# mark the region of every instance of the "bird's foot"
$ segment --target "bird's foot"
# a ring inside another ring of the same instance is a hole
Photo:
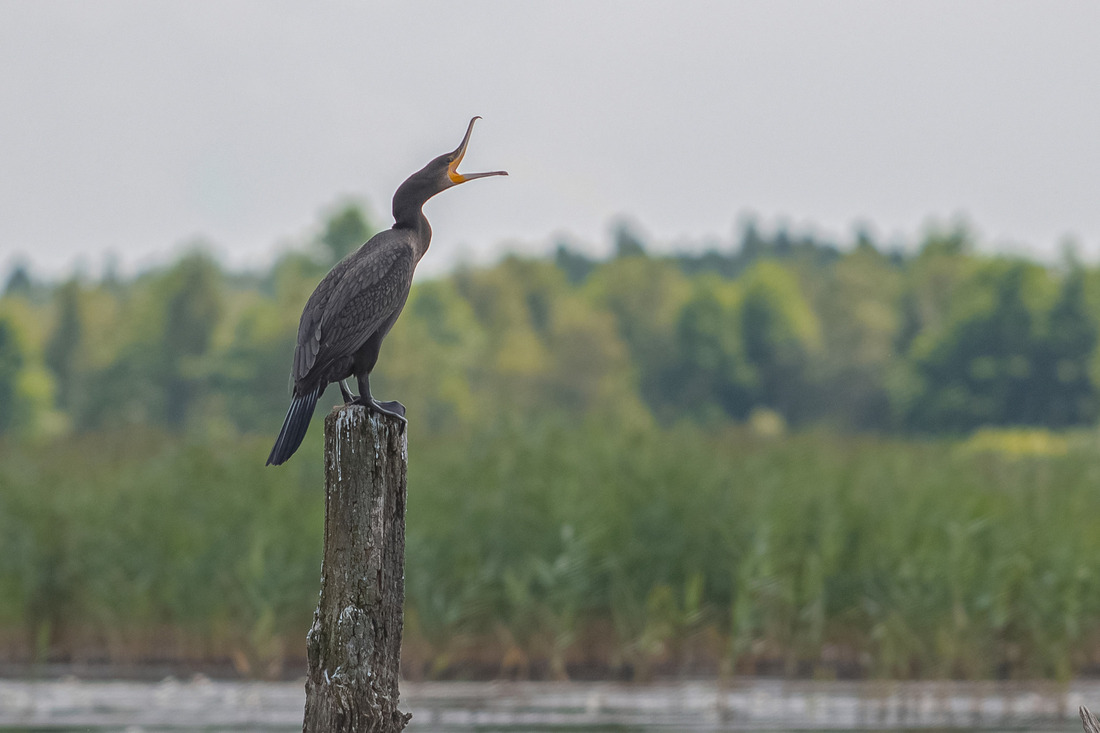
[[[398,418],[401,422],[407,424],[407,420],[405,416],[406,410],[403,404],[397,401],[380,402],[371,398],[364,398],[360,396],[353,399],[346,404],[363,406],[370,410],[383,414]]]
[[[404,405],[398,401],[377,402],[376,400],[375,405],[378,410],[387,414],[400,418],[405,422],[406,409]]]

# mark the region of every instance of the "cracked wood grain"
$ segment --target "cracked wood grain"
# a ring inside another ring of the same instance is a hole
[[[407,452],[405,426],[399,419],[369,411],[362,406],[340,406],[325,419],[325,525],[320,598],[307,639],[308,667],[303,733],[373,732],[398,733],[411,717],[398,710],[400,649],[403,623],[405,522]]]

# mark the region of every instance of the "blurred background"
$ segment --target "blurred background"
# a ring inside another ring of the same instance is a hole
[[[444,193],[425,208],[436,234],[402,318],[383,346],[374,393],[408,406],[410,457],[404,674],[409,678],[628,679],[745,674],[824,678],[1073,678],[1100,666],[1100,431],[1100,135],[1099,6],[1089,3],[600,3],[152,4],[114,1],[0,4],[0,672],[54,666],[131,674],[165,668],[254,677],[299,676],[318,586],[323,508],[320,417],[289,465],[263,467],[288,403],[288,376],[299,314],[309,294],[332,264],[389,224],[389,197],[406,176],[458,144],[470,116],[481,115],[464,168],[512,173]]]

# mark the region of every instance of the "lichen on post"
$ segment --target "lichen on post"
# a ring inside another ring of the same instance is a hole
[[[399,711],[399,670],[403,615],[407,448],[405,426],[401,420],[356,406],[339,406],[325,419],[325,522],[320,599],[307,638],[308,667],[304,733],[324,733],[372,731],[395,733],[405,728],[410,716]]]

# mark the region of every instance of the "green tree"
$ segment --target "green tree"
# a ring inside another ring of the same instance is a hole
[[[560,242],[555,249],[554,261],[558,268],[562,270],[570,284],[574,286],[582,284],[596,266],[596,262],[590,258],[574,250],[566,242]]]
[[[252,297],[239,305],[239,313],[230,331],[232,337],[230,343],[210,356],[213,365],[208,388],[220,396],[220,408],[239,430],[260,432],[277,430],[287,407],[283,398],[289,395],[291,357],[296,343],[297,313],[282,308],[272,300]]]
[[[1098,343],[1098,328],[1096,319],[1086,302],[1084,269],[1077,265],[1063,280],[1058,298],[1047,315],[1045,334],[1037,340],[1034,358],[1037,384],[1029,393],[1031,410],[1036,421],[1054,427],[1090,423],[1097,418],[1097,392],[1089,368]]]
[[[757,219],[753,216],[749,216],[742,219],[739,238],[739,254],[746,263],[750,263],[758,258],[766,255],[768,248],[768,242],[760,233]]]
[[[921,388],[909,410],[908,421],[911,426],[931,431],[965,431],[984,424],[1041,424],[1044,419],[1042,401],[1034,399],[1033,390],[1043,389],[1043,378],[1036,368],[1036,356],[1040,350],[1036,334],[1040,316],[1025,296],[1028,283],[1042,277],[1039,269],[1019,263],[988,266],[973,280],[954,308],[954,316],[942,331],[924,336],[914,347],[916,369],[921,382]]]
[[[209,364],[206,359],[215,330],[223,313],[223,298],[221,276],[218,266],[206,254],[194,253],[185,257],[168,272],[163,283],[165,298],[163,328],[159,341],[159,384],[164,394],[164,420],[169,425],[178,427],[184,424],[195,401],[201,394],[205,380],[209,375]]]
[[[679,386],[671,366],[677,360],[676,327],[681,310],[692,294],[693,285],[678,269],[661,260],[643,257],[626,257],[613,260],[598,267],[585,283],[584,292],[593,308],[607,311],[613,316],[619,336],[628,349],[632,361],[636,366],[640,396],[651,409],[660,412],[670,403],[670,395],[676,394]]]
[[[27,313],[17,308],[0,308],[0,433],[33,433],[39,428],[52,400],[52,384],[40,361],[40,354],[28,338],[30,333]]]
[[[81,355],[83,350],[84,334],[80,283],[73,278],[55,291],[57,314],[56,322],[46,346],[45,354],[46,364],[53,372],[57,388],[56,392],[57,406],[64,411],[73,411],[74,401],[80,391],[79,380],[82,372]]]
[[[735,285],[712,278],[702,278],[696,282],[690,299],[681,310],[676,325],[674,358],[666,382],[669,386],[667,410],[704,417],[730,417],[744,419],[752,408],[757,386],[756,374],[746,359],[741,329],[740,293]]]
[[[12,270],[8,278],[3,291],[3,296],[10,296],[29,297],[32,293],[34,289],[34,283],[31,277],[28,266],[23,263],[18,263]]]
[[[745,358],[754,371],[758,402],[779,412],[791,422],[805,417],[804,407],[809,388],[810,366],[820,346],[820,325],[816,315],[803,295],[797,278],[791,271],[774,262],[762,261],[745,274],[744,295],[740,310],[740,325]]]
[[[867,233],[863,232],[855,249],[824,270],[816,270],[809,280],[815,285],[810,296],[813,309],[821,324],[822,348],[812,366],[813,394],[805,408],[818,418],[843,427],[865,430],[885,430],[891,427],[887,379],[891,366],[897,359],[896,345],[900,328],[901,307],[899,295],[903,282],[901,270],[873,245]]]
[[[334,264],[357,249],[371,237],[377,230],[368,219],[361,206],[355,203],[345,203],[337,208],[326,220],[319,242],[325,254],[325,258],[328,264]]]
[[[976,238],[966,222],[957,222],[949,227],[934,225],[929,229],[920,247],[920,257],[951,256],[969,255],[974,251]]]
[[[502,401],[495,396],[480,393],[477,389],[482,371],[488,369],[485,363],[489,358],[488,336],[470,303],[460,293],[453,278],[418,283],[414,286],[401,318],[386,339],[377,369],[372,378],[372,389],[384,399],[401,399],[406,405],[411,426],[433,433],[465,427],[477,421],[479,417],[491,417],[502,407]]]
[[[474,392],[483,395],[490,403],[505,400],[513,411],[529,414],[539,405],[550,406],[554,403],[548,397],[554,369],[550,340],[560,304],[568,287],[561,271],[548,262],[508,257],[496,266],[478,271],[464,271],[456,277],[457,292],[467,301],[485,335],[484,350],[469,374]]]
[[[19,378],[25,366],[26,359],[24,349],[14,324],[9,318],[0,316],[0,403],[3,407],[0,411],[0,433],[10,432],[26,420],[26,407],[19,388]]]
[[[612,226],[612,234],[615,256],[617,258],[642,257],[646,256],[646,247],[643,237],[637,232],[637,227],[627,220],[619,220]]]

